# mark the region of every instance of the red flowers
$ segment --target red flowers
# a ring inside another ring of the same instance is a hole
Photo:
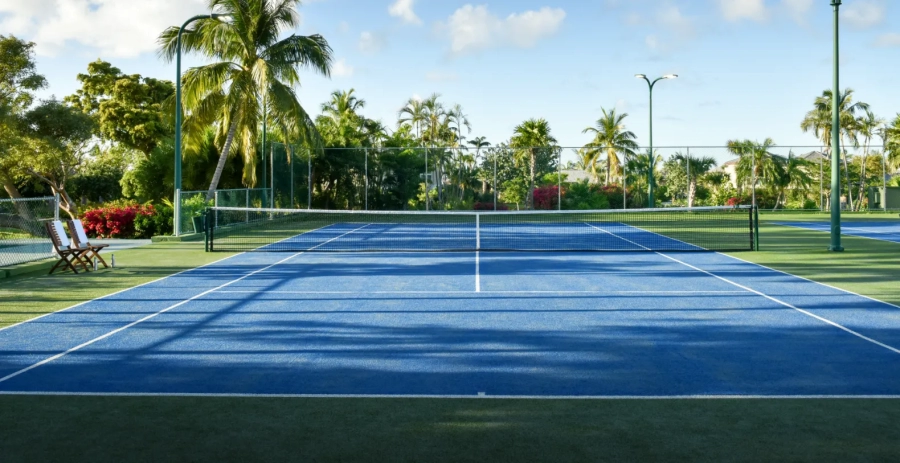
[[[559,190],[558,186],[553,185],[549,186],[542,186],[535,189],[533,193],[534,209],[541,210],[547,210],[556,209],[558,205],[559,195]]]
[[[139,216],[153,216],[156,212],[152,205],[144,205],[134,204],[121,206],[110,206],[86,211],[81,218],[88,236],[106,238],[130,238],[135,236],[135,218]]]

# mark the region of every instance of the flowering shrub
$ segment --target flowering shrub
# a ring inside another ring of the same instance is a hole
[[[144,205],[136,204],[116,204],[86,211],[81,218],[86,232],[90,237],[113,238],[148,238],[159,231],[155,225],[157,212],[153,205],[149,204]]]
[[[726,201],[726,205],[734,207],[734,206],[738,206],[745,202],[744,199],[736,197],[731,197]]]
[[[548,186],[544,186],[536,188],[533,193],[534,209],[541,210],[546,210],[555,209],[558,207],[559,193],[559,188],[555,185]]]

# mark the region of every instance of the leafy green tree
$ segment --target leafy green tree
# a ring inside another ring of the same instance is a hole
[[[850,207],[853,208],[852,190],[850,192],[850,180],[847,155],[844,148],[846,139],[856,144],[857,122],[855,115],[857,111],[865,111],[869,109],[869,105],[863,102],[853,102],[853,91],[850,87],[838,95],[839,118],[841,141],[841,146],[837,148],[842,156],[848,192],[847,196],[850,203]],[[808,112],[801,123],[801,128],[804,132],[813,131],[822,141],[828,152],[832,149],[831,143],[833,90],[825,90],[814,102],[813,109]]]
[[[421,140],[422,136],[422,126],[426,120],[425,115],[425,110],[421,100],[410,98],[404,107],[399,110],[398,115],[398,128],[407,125],[415,130],[415,139]]]
[[[606,184],[610,184],[613,173],[621,178],[621,162],[618,155],[626,157],[633,156],[639,147],[635,141],[636,137],[633,132],[626,130],[624,120],[628,115],[627,113],[617,114],[615,109],[608,111],[602,108],[602,117],[596,121],[595,126],[585,128],[582,133],[591,133],[594,139],[585,146],[587,154],[594,156],[589,164],[593,165],[602,152],[606,155]]]
[[[651,166],[651,162],[654,173],[654,187],[660,177],[659,172],[663,162],[662,156],[657,153],[651,156],[650,151],[646,150],[628,158],[626,171],[627,175],[627,182],[631,196],[630,201],[634,201],[635,204],[646,204],[647,200],[648,181],[647,173]]]
[[[165,102],[175,93],[172,82],[143,77],[139,75],[124,75],[121,70],[101,60],[88,64],[88,73],[77,75],[82,87],[64,101],[90,115],[95,119],[100,135],[105,139],[138,151],[149,157],[164,139],[172,136],[173,132],[171,112],[166,111]]]
[[[370,134],[364,131],[366,120],[357,112],[365,107],[366,101],[354,95],[355,90],[351,89],[347,91],[333,91],[330,100],[321,105],[321,115],[316,118],[317,127],[325,142],[326,146],[335,147],[355,147],[368,145],[368,139]]]
[[[20,175],[19,159],[13,154],[14,148],[24,143],[21,136],[21,118],[34,101],[33,92],[47,86],[45,77],[37,73],[33,53],[34,43],[23,41],[12,35],[8,36],[0,35],[0,180],[7,194],[13,198],[20,198],[21,194],[16,184],[16,180]]]
[[[209,9],[228,15],[228,20],[212,19],[198,20],[183,33],[182,46],[185,51],[197,53],[218,61],[188,70],[183,79],[185,108],[188,112],[185,120],[187,144],[193,143],[204,134],[199,128],[213,125],[217,127],[217,144],[223,148],[209,187],[208,198],[212,198],[220,180],[227,160],[233,150],[242,154],[244,159],[244,182],[254,186],[257,156],[256,145],[260,126],[265,118],[295,137],[319,145],[321,139],[313,121],[297,99],[294,87],[300,84],[299,69],[305,67],[326,76],[331,75],[332,51],[327,41],[320,35],[280,37],[283,32],[299,27],[298,0],[209,0]],[[168,61],[175,57],[178,27],[174,26],[166,29],[160,36],[161,53]]]
[[[900,168],[900,114],[899,112],[889,125],[885,125],[883,130],[884,144],[886,149],[887,163],[894,169]]]
[[[25,142],[14,150],[18,152],[20,168],[51,188],[54,194],[60,195],[60,207],[75,219],[78,214],[77,204],[71,199],[66,188],[67,180],[76,174],[89,155],[88,142],[93,135],[94,125],[92,119],[77,109],[65,105],[55,100],[47,100],[30,110],[23,118],[23,127]]]
[[[549,123],[544,119],[528,119],[514,128],[514,134],[510,141],[510,146],[516,149],[516,159],[528,165],[526,208],[533,209],[533,193],[535,186],[535,180],[540,173],[538,167],[539,157],[551,158],[550,164],[555,163],[552,159],[554,154],[558,150],[557,141],[552,135]]]
[[[813,180],[810,174],[811,164],[803,158],[795,157],[791,154],[786,158],[774,155],[773,159],[777,167],[777,175],[773,180],[773,185],[777,190],[776,205],[786,203],[787,199],[786,191],[789,189],[805,191],[812,185]]]

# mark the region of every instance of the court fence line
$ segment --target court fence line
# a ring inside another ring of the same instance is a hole
[[[0,199],[0,268],[49,258],[54,255],[52,244],[44,224],[53,220],[59,220],[59,196],[48,196],[50,197]]]

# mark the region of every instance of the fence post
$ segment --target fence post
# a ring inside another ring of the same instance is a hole
[[[54,219],[55,221],[59,221],[60,198],[60,196],[57,192],[54,196]]]

